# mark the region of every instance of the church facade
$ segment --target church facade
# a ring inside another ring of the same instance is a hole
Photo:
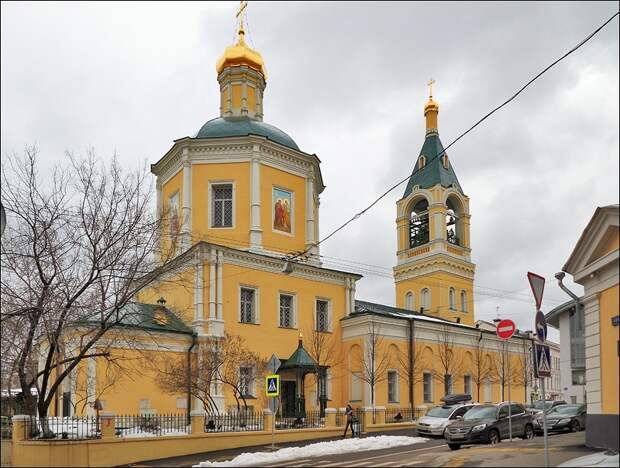
[[[133,371],[111,378],[107,361],[96,357],[81,364],[56,401],[56,414],[91,413],[93,401],[99,400],[103,409],[117,414],[170,413],[189,410],[227,412],[239,409],[239,400],[256,411],[268,406],[263,386],[265,375],[276,372],[282,377],[281,413],[300,416],[307,410],[346,406],[430,407],[448,393],[470,393],[476,402],[506,401],[509,381],[513,400],[526,401],[530,360],[530,338],[520,333],[505,344],[495,334],[476,325],[474,313],[474,265],[471,261],[469,202],[438,136],[439,105],[430,97],[425,106],[426,133],[406,190],[396,206],[397,263],[394,269],[395,307],[356,299],[357,273],[323,268],[318,243],[320,195],[325,188],[318,156],[301,150],[287,133],[263,121],[267,76],[262,56],[245,43],[244,19],[240,21],[237,43],[225,49],[216,66],[220,95],[220,115],[204,124],[195,136],[177,139],[167,153],[151,167],[156,180],[158,213],[164,218],[162,252],[174,252],[174,268],[139,294],[133,306],[143,319],[131,325],[136,338],[130,347],[114,342],[111,350],[131,363]],[[208,359],[234,341],[247,350],[224,377],[217,372],[209,374]],[[199,398],[191,383],[174,389],[163,375],[173,363],[186,364],[192,379],[205,380],[208,398]]]

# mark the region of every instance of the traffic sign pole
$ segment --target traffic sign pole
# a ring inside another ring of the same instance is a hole
[[[549,467],[548,439],[547,423],[546,412],[546,405],[545,382],[545,377],[540,377],[541,383],[543,406],[543,430],[544,438],[545,468]]]
[[[507,350],[507,340],[512,337],[516,330],[516,325],[511,319],[500,320],[496,327],[496,334],[503,342],[503,367],[507,372],[502,375],[504,376],[502,384],[502,394],[503,392],[503,386],[505,382],[507,373],[508,377],[508,397],[509,403],[508,407],[509,429],[509,438],[512,443],[512,429],[511,396],[510,362]]]
[[[511,443],[512,441],[512,427],[511,400],[511,379],[510,366],[510,362],[509,357],[507,361],[508,379],[508,389],[509,411],[509,439]],[[508,353],[506,352],[507,357],[508,357]],[[505,344],[507,348],[507,343],[505,343]]]

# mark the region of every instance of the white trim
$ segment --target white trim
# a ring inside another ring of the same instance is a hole
[[[424,311],[428,311],[431,309],[432,305],[432,292],[430,287],[425,287],[420,290],[420,307],[424,309]],[[426,291],[427,292],[426,296],[426,298],[424,292]]]
[[[408,310],[415,310],[415,295],[413,291],[412,290],[408,290],[405,294],[404,306],[406,306],[404,308]],[[410,301],[407,299],[411,299]]]
[[[261,208],[261,196],[260,192],[261,188],[260,165],[260,148],[256,143],[253,147],[253,156],[251,160],[251,213],[250,242],[251,248],[256,249],[262,248]]]
[[[232,230],[236,228],[236,180],[225,179],[227,180],[209,180],[208,183],[207,202],[208,224],[208,229],[219,230]],[[232,226],[214,227],[213,224],[212,214],[213,210],[213,198],[212,194],[213,186],[224,185],[228,185],[229,183],[232,187]]]
[[[314,321],[316,322],[316,326],[318,326],[317,313],[317,302],[322,301],[327,303],[327,332],[333,332],[332,318],[333,320],[332,307],[332,301],[330,298],[319,296],[315,296],[314,305]]]
[[[277,307],[278,327],[290,329],[298,329],[297,299],[297,293],[284,290],[278,290],[277,297]],[[283,327],[280,320],[280,301],[282,295],[289,296],[292,298],[291,305],[291,318],[292,326],[288,327]]]

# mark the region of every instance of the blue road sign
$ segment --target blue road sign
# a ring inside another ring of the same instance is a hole
[[[537,378],[544,377],[551,377],[551,367],[550,350],[549,346],[537,344],[535,344],[536,356],[536,360],[535,373]]]
[[[547,326],[546,321],[544,315],[541,311],[537,311],[535,319],[535,328],[536,334],[540,342],[543,343],[545,342],[547,335]]]

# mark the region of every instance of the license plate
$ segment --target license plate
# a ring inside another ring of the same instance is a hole
[[[462,434],[451,434],[450,437],[452,439],[463,439],[464,437],[464,435]]]

